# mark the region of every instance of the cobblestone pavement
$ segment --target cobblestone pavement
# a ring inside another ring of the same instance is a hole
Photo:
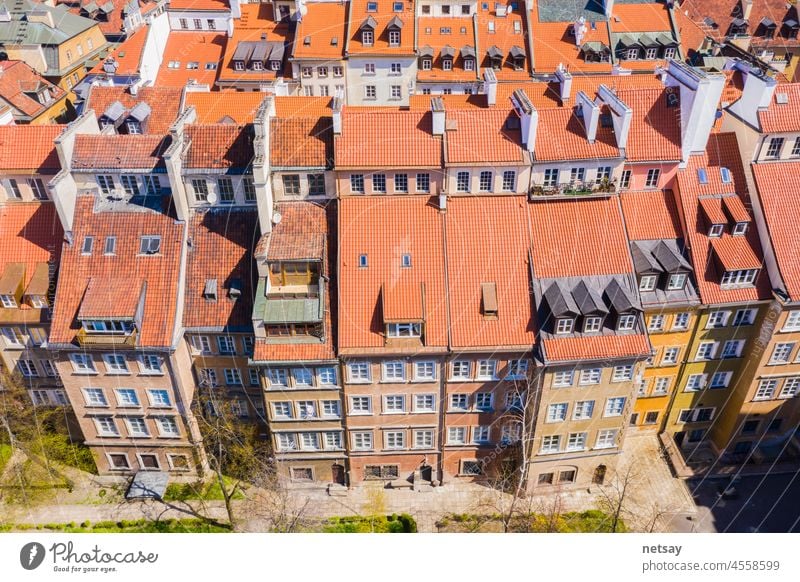
[[[673,478],[663,458],[655,435],[636,435],[627,438],[625,450],[620,459],[620,468],[631,467],[628,494],[624,519],[635,529],[642,531],[672,529],[670,525],[679,515],[683,519],[696,515],[697,508],[684,481]],[[386,513],[408,513],[414,516],[420,532],[436,532],[436,522],[447,514],[474,513],[494,513],[510,498],[479,484],[453,482],[426,492],[406,490],[381,490],[380,502]],[[156,502],[134,502],[76,503],[73,498],[51,500],[45,505],[30,507],[0,505],[0,521],[36,524],[130,519],[181,518],[191,517],[188,513]],[[331,496],[322,488],[292,490],[290,502],[296,506],[305,506],[306,515],[319,519],[337,516],[366,514],[376,502],[368,487],[358,487],[345,492],[340,496]],[[597,508],[603,497],[602,488],[595,486],[590,489],[551,491],[531,496],[524,504],[535,511],[558,502],[561,511],[580,511]],[[252,514],[244,502],[236,502],[237,510],[249,516],[243,525],[249,531],[262,531],[264,522]],[[225,512],[221,502],[209,502],[205,504],[206,513],[218,518],[224,518]]]

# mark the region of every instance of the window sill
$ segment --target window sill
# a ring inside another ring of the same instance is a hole
[[[157,438],[168,439],[172,440],[181,438],[181,435],[169,435],[159,434]]]
[[[73,371],[72,375],[85,376],[97,376],[99,372],[95,371]]]
[[[132,372],[126,371],[107,371],[104,376],[130,376]]]
[[[592,449],[595,450],[604,450],[615,449],[619,447],[616,445],[611,445],[609,446],[596,446]]]
[[[446,380],[449,382],[469,382],[476,381],[470,377],[451,377]]]
[[[435,414],[437,410],[414,410],[409,413],[413,414]]]
[[[472,411],[469,409],[447,409],[447,412],[450,413],[468,413]]]
[[[164,376],[164,372],[163,371],[153,372],[145,372],[141,371],[136,375],[141,376]]]

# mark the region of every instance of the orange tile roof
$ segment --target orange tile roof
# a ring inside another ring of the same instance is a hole
[[[72,157],[72,166],[75,170],[148,169],[164,168],[163,152],[171,145],[171,138],[163,135],[129,135],[125,134],[99,135],[77,134],[75,140]]]
[[[381,286],[381,306],[384,322],[423,322],[425,313],[425,286],[416,281],[394,282]]]
[[[537,161],[563,161],[575,159],[599,159],[618,158],[620,154],[612,128],[599,125],[595,142],[591,143],[587,140],[585,127],[582,118],[578,116],[573,108],[554,108],[540,110],[534,156]]]
[[[259,107],[266,97],[265,93],[257,92],[243,92],[232,90],[224,90],[220,91],[198,92],[191,91],[186,92],[184,107],[194,106],[196,113],[196,124],[214,124],[219,123],[226,118],[232,119],[234,123],[239,124],[252,123]]]
[[[331,119],[326,117],[294,117],[290,118],[275,118],[270,121],[270,160],[273,167],[313,167],[324,168],[332,166],[333,156],[333,135]]]
[[[575,37],[569,34],[573,23],[555,22],[543,22],[533,21],[532,25],[534,50],[533,63],[535,72],[554,72],[560,64],[573,73],[592,73],[611,72],[612,68],[611,62],[596,62],[586,61],[581,54],[580,49],[575,42]],[[581,43],[601,41],[607,48],[610,44],[608,25],[606,21],[596,21],[596,29],[591,29],[587,23],[587,32]]]
[[[753,269],[760,268],[763,261],[755,253],[747,240],[743,237],[725,236],[711,239],[711,247],[726,271]]]
[[[527,40],[527,19],[524,14],[524,7],[522,3],[517,3],[509,0],[505,3],[508,10],[506,17],[496,17],[495,3],[490,3],[489,12],[485,13],[481,10],[478,15],[478,47],[477,54],[479,66],[490,69],[492,65],[487,51],[492,47],[497,47],[503,55],[502,68],[494,72],[499,81],[529,79],[531,66]],[[510,54],[512,47],[518,47],[526,54],[526,62],[522,70],[515,70]],[[511,12],[511,3],[517,4],[523,8]],[[494,23],[494,31],[490,31],[490,22]]]
[[[186,127],[185,132],[186,141],[189,145],[184,155],[184,168],[211,168],[215,169],[244,168],[250,166],[254,155],[252,126],[220,125],[190,125]]]
[[[727,223],[727,218],[722,208],[722,200],[718,197],[703,197],[698,199],[699,204],[705,216],[711,224],[723,224]]]
[[[130,281],[146,283],[143,315],[137,341],[137,347],[169,347],[172,343],[175,324],[181,250],[184,227],[171,216],[146,210],[128,211],[94,212],[94,196],[79,196],[76,202],[73,227],[74,243],[63,247],[49,342],[56,345],[71,344],[80,327],[77,316],[86,289],[91,279],[117,278],[123,272]],[[153,255],[140,255],[140,235],[161,235],[160,253]],[[116,236],[116,255],[103,255],[103,242],[107,236]],[[82,255],[82,241],[85,236],[95,237],[94,252],[90,255]],[[124,301],[132,288],[122,286],[112,302]]]
[[[431,70],[425,71],[418,67],[417,76],[418,81],[460,81],[471,82],[477,80],[479,73],[477,65],[471,72],[464,69],[464,61],[461,55],[462,48],[469,46],[475,51],[477,46],[476,41],[475,28],[472,17],[453,17],[445,19],[438,17],[418,17],[416,22],[417,30],[417,44],[418,50],[428,46],[433,52]],[[441,52],[444,47],[450,47],[454,52],[451,70],[445,71],[442,67],[442,56]],[[473,63],[478,62],[473,58]]]
[[[0,205],[0,276],[9,263],[25,263],[25,287],[30,283],[38,263],[51,263],[58,264],[63,240],[63,230],[52,202],[14,202]]]
[[[453,347],[533,346],[535,334],[535,325],[530,286],[530,239],[525,198],[516,196],[488,197],[450,197],[445,217],[446,225],[447,272],[450,313],[451,340]],[[493,319],[483,317],[481,283],[495,283],[499,314]]]
[[[688,12],[690,18],[709,36],[719,41],[723,40],[729,31],[732,20],[738,16],[735,9],[740,7],[739,0],[684,0],[681,4],[681,11]],[[752,4],[749,20],[748,32],[753,35],[759,32],[759,25],[762,19],[766,17],[774,21],[778,26],[777,32],[774,39],[767,40],[760,36],[753,36],[751,43],[762,45],[789,46],[797,46],[798,40],[794,38],[786,38],[781,29],[782,22],[789,19],[799,20],[796,8],[791,6],[786,0],[756,0]],[[704,24],[705,17],[710,17],[717,26],[711,27]]]
[[[100,277],[90,277],[82,298],[78,312],[78,319],[109,319],[113,318],[128,319],[134,319],[144,289],[146,293],[146,284],[140,279],[132,279],[126,276],[102,276]]]
[[[119,101],[129,112],[137,103],[145,103],[150,106],[151,112],[142,129],[146,134],[164,134],[168,132],[170,127],[178,117],[182,90],[175,87],[148,87],[140,88],[136,96],[132,95],[126,86],[102,86],[98,85],[90,88],[84,111],[93,109],[98,120],[112,103]]]
[[[634,90],[621,90],[616,93],[624,103],[633,110],[631,125],[626,150],[626,160],[631,161],[678,161],[682,158],[681,141],[680,107],[667,107],[666,89],[636,89]]]
[[[533,253],[534,275],[538,278],[553,278],[577,276],[632,273],[633,267],[630,257],[619,204],[615,197],[604,198],[540,202],[529,204],[533,237]]]
[[[721,282],[723,273],[718,267],[712,251],[712,240],[708,235],[708,226],[700,211],[699,197],[706,195],[735,192],[746,206],[748,202],[747,187],[735,133],[713,133],[710,138],[705,153],[690,156],[687,167],[678,171],[675,184],[682,215],[686,223],[686,232],[699,293],[703,303],[712,304],[754,301],[768,297],[770,287],[767,274],[763,268],[756,281],[756,286],[730,289],[721,289]],[[752,253],[761,261],[761,252],[757,229],[751,226],[742,241],[748,245]],[[729,167],[733,179],[731,183],[725,185],[721,179],[720,167]],[[706,170],[707,184],[699,183],[698,171],[701,167]],[[721,238],[733,238],[726,231]]]
[[[217,11],[228,12],[230,8],[228,0],[170,0],[170,10],[187,10],[192,11],[196,10],[201,11]]]
[[[331,103],[333,99],[329,97],[284,96],[275,96],[275,108],[276,116],[284,118],[293,116],[308,117],[332,117]]]
[[[325,205],[307,201],[278,203],[278,211],[281,217],[280,221],[271,232],[263,237],[259,243],[256,254],[266,256],[268,260],[273,261],[308,259],[320,260],[324,258],[326,239],[329,230],[327,220],[329,210]]]
[[[192,79],[198,84],[213,87],[222,64],[222,58],[228,39],[224,33],[177,31],[171,31],[163,54],[162,61],[156,81],[156,85],[182,88]],[[187,69],[188,64],[193,62],[198,64],[198,69]],[[177,68],[170,67],[170,63],[177,63]],[[210,70],[206,66],[215,66]]]
[[[0,103],[5,102],[14,109],[15,118],[27,121],[35,119],[48,110],[53,105],[66,96],[66,92],[60,87],[54,85],[42,77],[31,67],[23,61],[0,61]],[[53,100],[47,104],[43,104],[31,93],[38,93],[42,91]]]
[[[342,349],[383,348],[385,343],[383,315],[380,298],[381,288],[399,285],[411,290],[422,284],[425,290],[424,347],[445,347],[447,343],[443,229],[442,224],[443,216],[431,199],[422,196],[404,197],[349,197],[339,201],[340,252],[339,257],[339,336]],[[411,254],[412,268],[401,268],[401,254]],[[367,255],[368,267],[359,268],[359,257],[362,253]],[[406,348],[418,352],[420,346]]]
[[[544,351],[549,361],[581,361],[611,358],[638,357],[650,354],[650,347],[645,335],[640,334],[632,335],[610,335],[561,338],[543,338],[542,342]]]
[[[149,25],[146,25],[135,32],[110,52],[109,57],[113,57],[117,65],[115,75],[137,75],[140,71],[141,59],[143,51],[149,32]],[[91,69],[90,74],[105,74],[104,67],[104,60],[102,60]]]
[[[241,18],[233,21],[233,35],[228,39],[218,77],[220,82],[248,82],[271,81],[280,76],[291,76],[291,66],[287,63],[291,48],[292,32],[287,22],[276,21],[273,15],[273,5],[269,3],[250,3],[240,5]],[[273,71],[267,65],[260,71],[247,70],[240,71],[234,70],[233,57],[240,42],[263,41],[284,44],[282,60],[283,66],[279,71]]]
[[[186,292],[183,322],[185,327],[206,327],[251,328],[254,286],[252,249],[259,236],[257,211],[223,208],[195,212],[189,222],[189,234],[192,244],[188,251]],[[207,280],[217,280],[217,300],[209,300],[202,297]],[[228,292],[235,279],[242,294],[236,300],[230,297]]]
[[[0,127],[0,170],[33,170],[37,173],[54,174],[60,170],[60,162],[53,142],[62,132],[66,126],[62,125],[9,125]]]
[[[326,2],[322,3],[305,3],[307,11],[297,25],[293,47],[293,57],[300,59],[339,59],[343,57],[347,31],[347,9],[348,5],[344,2]],[[304,41],[309,38],[309,45]],[[337,44],[332,44],[335,38]]]
[[[669,11],[663,3],[659,2],[627,3],[616,2],[612,10],[612,17],[609,21],[610,31],[619,33],[630,32],[659,32],[666,31],[671,32],[671,25],[669,15]]]
[[[769,107],[758,111],[759,122],[763,133],[800,132],[800,82],[790,84],[780,84],[776,89]],[[789,101],[783,104],[777,103],[779,94],[785,94]]]
[[[677,9],[673,11],[675,23],[680,39],[685,59],[689,61],[695,56],[706,41],[707,35],[703,28],[690,18],[683,9]]]
[[[683,234],[674,193],[670,190],[648,190],[644,191],[625,191],[619,194],[629,239],[633,241],[640,240],[674,239],[682,238]]]
[[[393,2],[377,2],[377,12],[367,12],[368,0],[351,0],[349,4],[349,15],[348,40],[345,48],[348,55],[414,55],[414,4],[409,1],[404,2],[403,12],[393,12]],[[373,46],[363,46],[360,28],[370,17],[376,22]],[[389,33],[386,26],[397,17],[402,23],[399,46],[393,47],[389,45]]]
[[[337,168],[360,167],[440,167],[442,151],[441,140],[432,134],[431,112],[393,110],[383,111],[357,110],[347,106],[342,113],[342,133],[334,139],[334,149]]]
[[[508,118],[518,119],[516,113],[511,109],[491,109],[446,111],[447,129],[445,142],[447,163],[465,164],[505,163],[522,164],[527,163],[526,152],[522,145],[521,133],[518,122],[515,129],[508,129],[507,122]]]
[[[796,178],[800,173],[800,162],[782,162],[770,164],[752,164],[752,169],[766,227],[779,271],[787,292],[793,301],[800,301],[800,237],[796,225],[796,219],[800,212],[800,187]]]

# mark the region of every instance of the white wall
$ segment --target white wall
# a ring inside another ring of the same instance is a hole
[[[162,62],[164,52],[170,30],[167,13],[163,13],[153,19],[147,32],[147,38],[142,53],[140,69],[140,76],[143,82],[151,84],[155,84],[155,80]]]
[[[391,105],[395,106],[408,105],[409,101],[409,95],[416,92],[415,82],[417,70],[417,59],[413,57],[376,57],[354,56],[348,60],[346,73],[347,85],[348,105]],[[403,97],[399,100],[390,99],[392,85],[400,85]],[[374,85],[376,89],[376,99],[364,99],[366,85]],[[401,75],[394,75],[390,73],[392,63],[401,63]],[[366,63],[373,63],[375,67],[375,74],[364,74]]]
[[[228,22],[231,18],[230,12],[195,11],[197,12],[188,11],[170,11],[167,13],[169,17],[169,25],[172,30],[212,30],[219,33],[227,33],[228,29]],[[181,19],[186,19],[187,28],[181,26]],[[194,22],[197,18],[200,20],[199,26]],[[209,26],[209,20],[213,21],[213,25]]]
[[[332,97],[335,96],[337,88],[341,87],[346,96],[347,91],[346,72],[346,64],[344,60],[330,61],[322,61],[301,60],[303,61],[292,61],[292,75],[293,79],[300,82],[300,95],[319,96],[323,96],[323,91],[320,87],[327,86],[328,95]],[[319,76],[318,69],[321,65],[328,68],[327,76],[323,77]],[[334,76],[333,69],[336,66],[342,68],[342,76]],[[303,77],[303,71],[306,68],[312,68],[311,77]]]

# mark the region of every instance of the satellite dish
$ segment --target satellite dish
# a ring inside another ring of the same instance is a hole
[[[278,212],[274,212],[272,220],[273,224],[276,225],[280,223],[282,219],[282,215]]]
[[[217,194],[214,192],[209,192],[207,196],[207,202],[211,204],[215,204],[217,201]]]

